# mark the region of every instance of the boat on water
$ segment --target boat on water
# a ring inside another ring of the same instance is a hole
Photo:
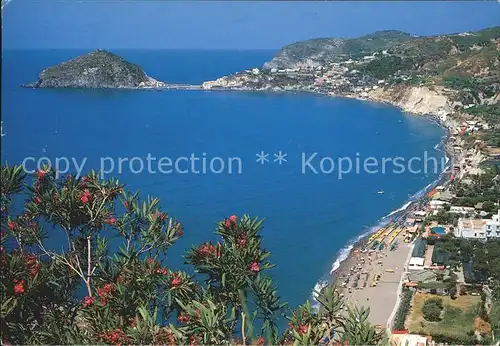
[[[381,190],[377,191],[377,194],[383,194],[386,192],[384,190]]]
[[[3,131],[3,120],[0,124],[0,131],[1,137],[5,136],[6,135]]]

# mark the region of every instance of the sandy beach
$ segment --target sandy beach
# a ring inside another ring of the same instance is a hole
[[[412,202],[410,206],[388,224],[379,230],[381,237],[376,237],[376,233],[361,240],[355,244],[348,257],[341,263],[339,268],[333,274],[333,282],[349,303],[370,308],[369,322],[382,328],[391,328],[393,315],[399,304],[399,295],[407,264],[413,248],[413,243],[404,242],[406,231],[403,221],[407,215],[426,204],[426,196]],[[443,140],[443,149],[450,160],[450,166],[457,162],[457,155],[454,151],[449,141],[449,128],[434,117],[430,117],[446,130],[447,134]],[[449,178],[447,174],[440,177],[436,184],[449,184]],[[383,242],[387,245],[382,249],[374,245],[375,241]],[[391,250],[391,244],[397,243],[396,247]],[[400,228],[399,234],[393,231]]]
[[[368,242],[368,239],[354,248],[348,258],[341,265],[338,270],[334,273],[336,285],[343,294],[348,302],[356,305],[369,307],[371,311],[369,319],[371,323],[385,327],[397,301],[401,278],[405,270],[404,266],[409,254],[412,244],[403,242],[405,232],[403,231],[393,240],[398,243],[396,248],[392,250],[390,245],[382,249],[371,250],[371,246],[374,242]]]

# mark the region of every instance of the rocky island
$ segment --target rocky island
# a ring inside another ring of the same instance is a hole
[[[145,72],[136,64],[127,61],[115,54],[104,50],[97,50],[48,68],[41,72],[37,81],[23,86],[25,87],[40,88],[120,88],[133,89],[160,88],[164,87],[164,83],[147,76]]]

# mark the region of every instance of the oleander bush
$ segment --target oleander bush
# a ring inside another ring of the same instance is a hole
[[[183,235],[183,224],[161,209],[159,199],[150,197],[141,200],[139,194],[128,191],[115,179],[101,180],[95,171],[80,178],[69,175],[59,178],[49,169],[39,170],[34,177],[28,179],[20,167],[3,165],[1,169],[1,290],[2,294],[1,317],[1,337],[4,344],[258,344],[376,344],[384,342],[383,337],[368,321],[369,309],[348,306],[345,314],[346,303],[332,286],[318,293],[319,310],[314,310],[308,301],[292,312],[281,299],[268,272],[275,265],[270,262],[270,252],[262,246],[262,220],[256,218],[231,216],[217,223],[215,232],[220,239],[215,242],[206,242],[188,249],[185,260],[193,269],[192,274],[168,266],[167,252]],[[284,315],[290,320],[285,331],[278,329],[278,318]]]

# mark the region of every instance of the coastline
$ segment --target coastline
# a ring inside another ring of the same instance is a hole
[[[443,152],[447,159],[447,166],[439,175],[437,179],[414,194],[398,209],[384,216],[366,231],[354,237],[342,248],[338,251],[329,274],[319,278],[311,293],[312,306],[318,309],[319,305],[316,299],[318,292],[329,286],[334,286],[346,297],[347,301],[359,305],[367,305],[371,310],[370,321],[381,329],[385,329],[390,333],[394,316],[399,306],[402,283],[414,243],[405,243],[396,250],[386,254],[381,269],[386,264],[392,268],[392,279],[378,282],[378,287],[368,287],[364,289],[350,289],[342,288],[343,277],[353,275],[353,268],[357,266],[357,271],[366,270],[365,259],[359,255],[367,251],[366,246],[371,235],[397,220],[405,219],[409,213],[422,206],[425,202],[427,193],[438,185],[446,185],[451,181],[449,173],[451,168],[459,159],[462,154],[461,149],[458,153],[452,146],[450,142],[451,133],[457,125],[453,119],[447,119],[447,115],[453,112],[451,106],[452,102],[448,95],[449,90],[440,93],[432,89],[431,102],[422,102],[430,91],[429,89],[410,86],[396,97],[392,97],[393,90],[389,88],[383,92],[377,91],[377,95],[362,95],[358,93],[342,94],[335,94],[305,90],[272,90],[254,89],[245,87],[203,88],[198,89],[209,91],[242,91],[280,93],[305,93],[331,97],[348,98],[371,103],[383,104],[400,109],[404,113],[414,116],[423,116],[443,129],[444,133],[442,139],[434,148]],[[371,261],[369,271],[380,270],[380,266],[373,265]],[[369,274],[366,272],[364,287],[367,287]],[[360,266],[360,257],[364,264]],[[199,88],[190,87],[191,91]],[[436,96],[442,99],[436,101]]]
[[[458,161],[458,157],[461,153],[456,153],[450,143],[451,133],[454,125],[442,120],[437,112],[430,112],[426,114],[421,114],[410,112],[399,104],[395,102],[383,101],[374,98],[358,97],[354,95],[346,96],[348,97],[362,101],[386,104],[399,109],[405,113],[416,116],[424,116],[434,123],[441,127],[445,133],[441,141],[436,145],[435,149],[443,151],[447,159],[447,166],[435,181],[420,190],[413,196],[399,209],[390,213],[379,220],[374,226],[370,227],[368,232],[363,233],[340,250],[330,272],[330,278],[327,282],[319,280],[314,289],[319,291],[325,287],[330,286],[334,286],[347,296],[346,289],[342,287],[343,280],[347,274],[352,273],[352,269],[359,264],[360,252],[365,251],[370,236],[397,218],[405,218],[412,210],[412,206],[421,206],[425,201],[425,197],[430,190],[438,185],[447,185],[451,180],[448,173],[451,167]],[[400,259],[395,262],[400,264],[396,269],[398,276],[397,289],[397,293],[390,292],[395,300],[394,304],[389,307],[391,307],[390,314],[386,320],[385,316],[377,321],[377,317],[372,317],[372,322],[377,325],[380,329],[386,329],[389,334],[392,329],[393,318],[399,307],[401,290],[401,286],[411,253],[415,242],[411,242],[402,254]],[[363,301],[354,300],[353,302],[359,305],[368,305],[372,312],[379,310],[374,306],[378,303],[369,300],[370,297],[376,297],[378,301],[383,300],[384,304],[389,303],[387,297],[382,299],[380,294],[369,294],[365,295],[361,294]],[[338,97],[347,97],[341,95],[334,95]],[[347,292],[352,293],[351,288]],[[313,300],[316,294],[313,292]],[[366,302],[363,300],[366,295]],[[350,301],[350,297],[346,297]]]
[[[237,91],[273,93],[304,93],[322,96],[354,99],[364,102],[382,104],[392,107],[396,107],[404,113],[414,116],[422,116],[439,126],[445,131],[441,140],[434,148],[443,152],[447,159],[446,168],[439,174],[438,178],[409,197],[400,208],[385,215],[367,230],[355,236],[343,247],[338,251],[329,273],[319,278],[311,293],[311,302],[314,308],[318,308],[319,304],[316,299],[317,293],[327,286],[334,286],[343,292],[349,302],[347,291],[342,288],[342,277],[352,272],[352,268],[359,265],[360,253],[364,251],[370,237],[380,229],[398,220],[404,219],[416,208],[420,208],[425,202],[427,193],[438,185],[447,185],[450,181],[449,170],[459,159],[461,152],[456,152],[450,143],[451,133],[457,125],[453,119],[447,119],[447,115],[452,114],[452,102],[449,96],[450,91],[444,89],[439,92],[425,88],[409,86],[395,91],[390,88],[382,91],[378,89],[375,94],[358,93],[336,94],[307,90],[277,90],[234,86],[226,87],[214,87],[206,88],[202,86],[188,85],[167,85],[163,90],[181,89],[188,90],[213,91]],[[403,276],[413,247],[413,243],[406,243],[397,250],[386,255],[388,264],[396,269],[390,282],[381,282],[379,287],[356,291],[353,296],[362,296],[362,302],[355,298],[353,302],[359,305],[367,304],[371,309],[370,319],[373,324],[390,332],[393,317],[398,308]],[[430,102],[422,102],[427,95]],[[370,297],[378,298],[370,301]]]
[[[401,212],[403,217],[407,208],[412,204],[421,202],[426,193],[430,191],[434,186],[448,183],[450,179],[446,177],[446,172],[457,160],[456,155],[450,146],[449,139],[451,135],[450,128],[444,123],[434,114],[418,114],[407,112],[396,104],[387,102],[382,102],[378,100],[372,99],[349,97],[344,98],[351,98],[371,103],[380,103],[395,107],[407,114],[415,116],[424,116],[434,123],[441,127],[445,132],[440,143],[438,143],[436,149],[444,152],[445,156],[449,159],[448,161],[447,169],[440,173],[439,177],[430,184],[420,190],[413,196],[418,196],[413,200],[410,199],[401,206],[406,208],[402,209],[404,210],[398,209],[384,216],[376,222],[376,224],[369,229],[371,230],[356,237],[356,240],[349,242],[340,252],[344,249],[350,247],[349,253],[340,262],[338,267],[329,272],[332,274],[339,269],[351,256],[352,252],[365,244],[371,234],[372,234],[391,221],[389,220],[384,223],[385,219]],[[333,96],[336,97],[342,97],[344,96]],[[417,195],[422,194],[422,196]],[[335,260],[337,261],[339,257]]]

